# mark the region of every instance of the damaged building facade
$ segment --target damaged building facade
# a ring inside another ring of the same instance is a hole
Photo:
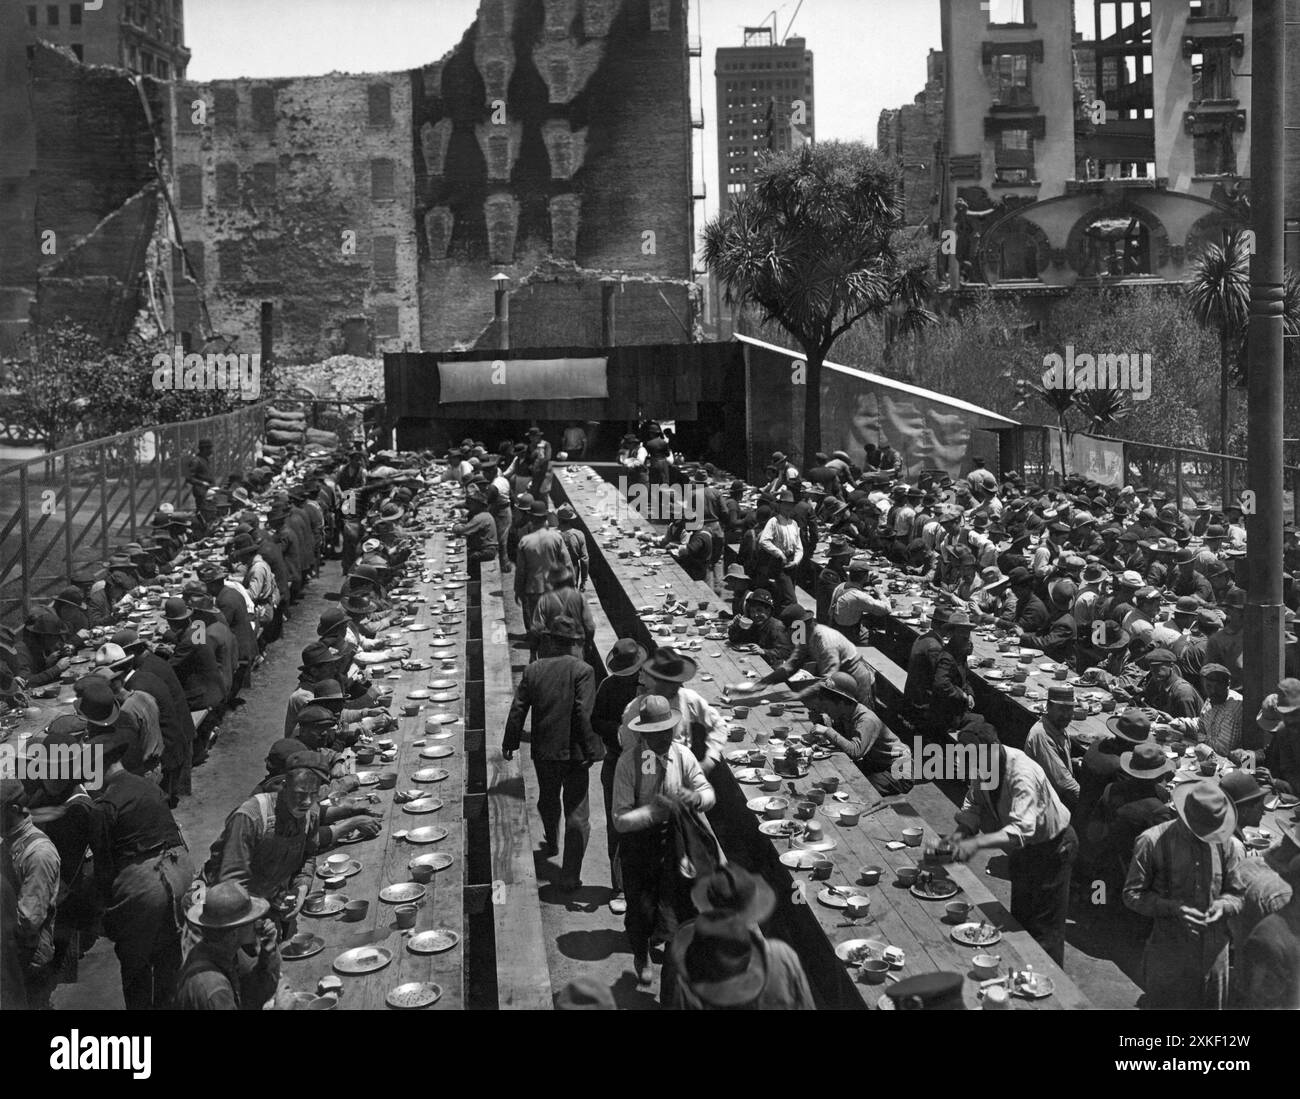
[[[118,66],[85,64],[26,23],[23,7],[6,4],[2,120],[7,155],[0,181],[0,217],[8,239],[28,243],[0,267],[3,337],[10,345],[27,327],[69,315],[65,280],[102,280],[99,308],[73,303],[76,318],[111,339],[149,318],[192,348],[218,342],[256,349],[261,303],[272,303],[274,354],[286,363],[407,349],[595,345],[605,333],[622,345],[691,341],[698,328],[698,291],[692,280],[693,226],[687,0],[481,0],[476,18],[452,52],[416,71],[194,82],[135,75]],[[44,227],[77,245],[78,258],[41,254]],[[94,101],[95,125],[70,110],[59,121],[59,100],[78,96]],[[497,274],[508,276],[509,325],[496,318]],[[59,150],[74,131],[97,139],[71,157]]]

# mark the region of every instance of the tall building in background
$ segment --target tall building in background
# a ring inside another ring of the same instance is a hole
[[[779,154],[814,139],[814,58],[803,37],[792,37],[777,45],[772,27],[745,27],[743,46],[718,48],[715,61],[720,214],[727,213],[732,196],[743,192],[751,181],[763,155],[770,150]]]
[[[165,80],[184,78],[191,54],[185,45],[182,0],[102,0],[102,7],[90,10],[84,3],[23,3],[19,0],[5,0],[23,8],[28,41],[27,50],[28,60],[33,59],[35,42],[41,40],[69,49],[79,60],[92,65],[112,66]]]
[[[2,0],[0,21],[0,238],[15,244],[0,250],[0,354],[35,330],[70,320],[111,341],[137,330],[162,330],[195,349],[234,342],[241,350],[259,346],[261,303],[272,304],[274,353],[284,363],[315,361],[342,351],[363,355],[407,348],[552,347],[692,342],[699,322],[699,289],[693,281],[692,115],[689,80],[688,0],[479,0],[474,24],[444,57],[407,71],[191,82],[181,76],[186,61],[178,2],[105,0],[103,9]],[[509,326],[493,315],[499,275],[510,279]]]

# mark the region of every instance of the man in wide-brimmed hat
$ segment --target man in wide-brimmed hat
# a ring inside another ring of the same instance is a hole
[[[71,652],[67,651],[63,639],[63,625],[56,614],[49,610],[38,610],[27,617],[20,637],[16,639],[12,673],[30,689],[56,682],[71,663]]]
[[[804,557],[804,547],[799,525],[794,516],[795,495],[787,488],[780,488],[775,495],[775,513],[758,533],[757,551],[771,573],[773,594],[777,613],[795,601],[794,576]]]
[[[591,720],[593,729],[605,745],[606,751],[600,775],[605,802],[607,844],[611,868],[611,895],[608,906],[613,914],[620,915],[626,913],[626,901],[623,894],[621,863],[618,857],[619,834],[615,828],[612,807],[614,779],[621,748],[618,736],[624,710],[638,696],[640,688],[639,672],[647,656],[647,651],[632,638],[621,638],[606,655],[604,661],[606,676],[597,687]]]
[[[699,667],[695,660],[669,647],[660,647],[641,665],[639,679],[644,690],[667,699],[672,707],[681,713],[682,721],[677,733],[686,743],[706,774],[721,761],[726,744],[727,728],[722,716],[699,693],[684,685],[696,676]],[[636,701],[625,708],[620,732],[620,741],[626,751],[630,740],[630,723],[636,712]]]
[[[832,537],[825,565],[818,573],[814,590],[817,603],[817,621],[826,624],[831,624],[830,609],[832,596],[837,588],[848,579],[847,568],[854,555],[854,549],[843,537]]]
[[[249,972],[245,960],[257,956],[259,969],[275,956],[274,951],[258,951],[257,925],[269,912],[269,903],[261,897],[252,897],[239,882],[225,881],[208,888],[203,900],[191,906],[187,914],[187,923],[200,939],[189,952],[179,974],[175,1009],[180,1010],[240,1010],[253,981],[260,993],[268,980],[273,989],[278,979],[278,965],[273,965],[273,974]],[[261,1007],[260,1001],[247,1006]]]
[[[552,570],[568,564],[568,552],[562,535],[550,526],[550,511],[545,499],[538,498],[533,500],[516,552],[514,588],[515,601],[521,604],[523,620],[527,627],[533,622],[538,602],[547,589],[546,577]]]
[[[612,810],[616,829],[620,835],[620,857],[627,904],[625,927],[633,954],[633,966],[639,985],[648,986],[654,981],[649,954],[652,937],[663,943],[671,941],[679,926],[695,912],[688,881],[679,870],[678,815],[691,812],[700,831],[712,837],[712,831],[703,815],[716,805],[716,795],[695,758],[679,737],[684,714],[662,695],[650,693],[632,702],[619,734],[623,750],[616,769]]]
[[[1275,691],[1266,697],[1256,719],[1258,729],[1272,737],[1268,745],[1267,758],[1276,793],[1292,796],[1300,794],[1300,679],[1288,677],[1280,681]]]
[[[106,643],[95,652],[93,674],[108,683],[111,694],[92,702],[83,690],[73,709],[84,717],[85,708],[97,705],[103,709],[111,696],[121,711],[118,719],[103,722],[109,727],[117,723],[133,729],[138,742],[124,762],[127,769],[162,784],[161,764],[165,749],[159,704],[151,694],[135,688],[133,682],[137,676],[134,657],[127,654],[123,648],[112,643]],[[90,736],[99,735],[108,729],[96,729],[91,725]]]
[[[907,793],[913,786],[912,756],[908,748],[874,713],[858,700],[856,683],[848,672],[838,671],[819,681],[800,696],[809,699],[810,707],[825,716],[826,724],[813,724],[809,738],[830,745],[843,752],[856,764],[876,790],[885,795]]]
[[[828,608],[827,625],[831,625],[856,645],[866,643],[866,633],[872,624],[883,625],[893,609],[893,602],[887,591],[874,579],[872,560],[866,554],[852,556],[847,565],[845,579],[833,590]]]
[[[1237,815],[1231,799],[1214,781],[1196,781],[1179,786],[1172,799],[1179,819],[1152,827],[1137,838],[1124,891],[1125,906],[1154,921],[1143,958],[1143,1008],[1220,1009],[1225,1006],[1228,986],[1228,920],[1242,908],[1241,849],[1233,839]]]
[[[1151,827],[1175,818],[1167,782],[1176,767],[1158,743],[1148,740],[1133,745],[1118,756],[1117,776],[1106,787],[1089,822],[1085,847],[1093,873],[1118,891],[1122,889],[1137,837]]]
[[[675,1010],[816,1010],[811,991],[796,952],[784,942],[767,939],[754,925],[737,916],[705,914],[681,927],[669,949],[676,979],[672,983],[671,997],[664,998],[665,1005]]]
[[[723,589],[731,595],[731,612],[733,616],[741,614],[745,599],[750,587],[750,578],[741,564],[736,563],[729,566],[723,578]]]
[[[218,563],[206,562],[198,566],[196,573],[198,582],[203,584],[216,609],[221,613],[235,639],[237,658],[231,696],[232,703],[237,703],[239,693],[248,682],[252,666],[258,655],[257,629],[254,617],[255,606],[250,608],[252,597],[242,585],[237,586],[227,583],[230,574]]]
[[[1076,700],[1074,688],[1066,684],[1054,684],[1048,687],[1048,697],[1044,714],[1031,728],[1026,737],[1024,748],[1025,753],[1041,766],[1065,807],[1072,812],[1079,803],[1080,785],[1076,773],[1080,765],[1074,754],[1074,747],[1068,730],[1073,719]]]
[[[531,638],[539,640],[548,630],[552,621],[561,616],[566,616],[580,626],[583,634],[582,655],[595,669],[598,657],[592,645],[596,625],[587,601],[575,585],[576,577],[572,568],[566,562],[552,567],[546,574],[547,590],[538,598],[532,619],[527,622]]]
[[[590,767],[605,757],[605,746],[590,724],[595,692],[594,674],[590,666],[576,655],[586,638],[581,624],[563,614],[550,621],[545,632],[552,655],[543,655],[527,667],[515,692],[502,742],[502,755],[508,762],[519,747],[524,721],[532,713],[530,750],[538,783],[538,810],[544,830],[542,853],[548,857],[558,853],[561,810],[564,818],[564,846],[560,888],[571,893],[581,886],[581,868],[589,835],[588,808]]]
[[[795,646],[790,656],[766,675],[750,684],[740,683],[732,687],[733,692],[741,694],[759,692],[768,686],[785,683],[798,671],[806,669],[822,679],[837,671],[844,671],[852,677],[857,685],[857,699],[870,708],[874,700],[875,671],[865,661],[854,644],[839,630],[815,623],[813,612],[796,603],[781,611],[781,619]]]

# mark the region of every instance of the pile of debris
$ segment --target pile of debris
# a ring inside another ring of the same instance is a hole
[[[382,358],[368,358],[352,355],[340,354],[312,364],[278,366],[278,382],[281,387],[308,390],[320,397],[342,396],[384,398],[384,371]]]

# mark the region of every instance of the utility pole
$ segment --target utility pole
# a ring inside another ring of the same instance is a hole
[[[952,180],[952,161],[956,123],[953,73],[954,67],[952,13],[952,0],[941,0],[941,48],[943,52],[944,89],[943,94],[944,115],[939,173],[941,187],[940,202],[941,228],[941,254],[946,255],[948,289],[955,294],[960,288],[960,274],[954,220],[954,190]]]
[[[1248,585],[1245,618],[1243,728],[1245,746],[1250,747],[1259,734],[1253,722],[1265,696],[1275,690],[1284,670],[1283,623],[1283,331],[1284,206],[1285,0],[1257,0],[1253,4],[1251,126],[1252,221],[1256,240],[1250,274],[1247,492],[1254,496],[1243,501],[1247,534]]]

